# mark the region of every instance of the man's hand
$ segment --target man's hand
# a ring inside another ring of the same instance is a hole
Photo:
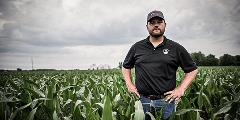
[[[180,84],[179,83],[178,87],[171,91],[169,91],[163,94],[168,96],[165,97],[166,102],[167,101],[169,101],[169,103],[174,100],[178,103],[181,97],[181,95],[182,97],[185,91],[192,82],[196,76],[198,71],[197,69],[195,70],[194,70],[188,73],[185,73],[184,77]]]
[[[136,88],[134,84],[132,83],[131,78],[131,69],[127,69],[123,67],[122,69],[122,73],[127,86],[128,90],[130,93],[134,93],[139,97],[140,97],[139,93],[138,93]]]
[[[184,90],[181,90],[181,89],[177,87],[177,88],[174,89],[174,90],[166,92],[166,93],[163,94],[168,96],[165,97],[165,101],[169,101],[169,103],[173,101],[174,100],[178,103],[180,100],[181,96],[185,95],[184,94]]]
[[[139,98],[140,96],[140,95],[137,90],[135,86],[136,85],[131,84],[127,84],[128,91],[131,93],[135,93]]]

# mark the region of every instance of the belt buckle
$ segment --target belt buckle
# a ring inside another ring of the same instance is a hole
[[[149,95],[148,98],[152,100],[154,100],[161,99],[161,96],[159,95]]]
[[[154,95],[149,95],[149,98],[153,100],[155,100],[157,97]]]

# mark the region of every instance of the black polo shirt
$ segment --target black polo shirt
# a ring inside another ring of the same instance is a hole
[[[123,67],[127,69],[132,69],[135,65],[135,71],[136,77],[135,84],[137,89],[140,94],[147,95],[158,94],[162,94],[168,91],[173,90],[176,86],[176,72],[179,66],[182,68],[185,73],[187,73],[197,69],[197,67],[195,63],[192,59],[190,55],[184,47],[177,43],[173,41],[168,39],[164,36],[164,38],[163,42],[156,47],[153,46],[148,37],[145,39],[135,43],[130,49],[123,63]]]

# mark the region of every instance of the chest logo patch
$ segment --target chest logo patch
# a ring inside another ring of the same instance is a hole
[[[163,53],[165,54],[169,54],[167,53],[171,50],[167,49],[163,49]]]

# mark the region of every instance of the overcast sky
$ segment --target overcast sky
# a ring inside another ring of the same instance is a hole
[[[165,35],[170,39],[179,43],[185,47],[190,53],[200,51],[207,55],[211,53],[219,57],[226,53],[233,55],[240,54],[240,0],[146,0],[69,0],[0,0],[0,69],[14,69],[18,68],[27,69],[31,69],[31,57],[33,60],[35,69],[43,68],[66,69],[87,69],[93,64],[100,65],[107,64],[113,67],[118,66],[118,62],[123,61],[131,45],[138,41],[147,37],[148,33],[145,26],[147,14],[153,10],[161,10],[164,14],[167,25]]]

